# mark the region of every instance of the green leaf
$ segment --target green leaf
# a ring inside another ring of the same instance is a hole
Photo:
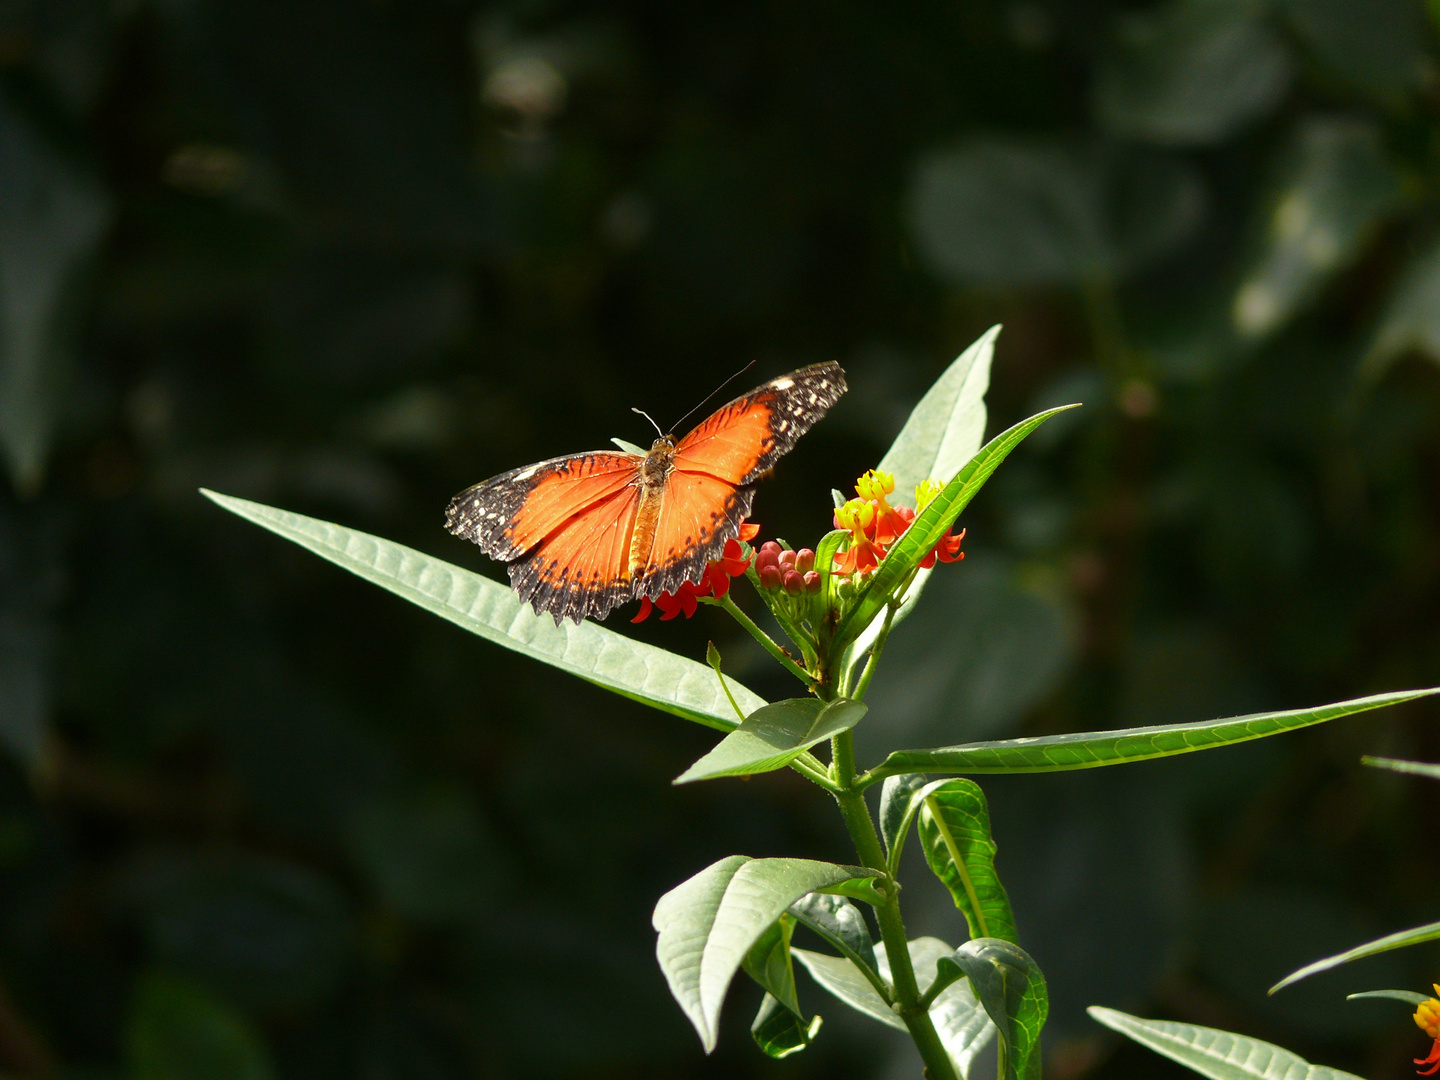
[[[1368,379],[1378,379],[1394,360],[1413,350],[1424,355],[1433,362],[1440,363],[1440,243],[1410,262],[1395,286],[1389,290],[1389,299],[1361,366],[1361,375]]]
[[[1070,139],[975,138],[955,149],[933,154],[918,164],[910,198],[910,224],[919,254],[940,272],[958,281],[1002,284],[1071,283],[1124,276],[1167,253],[1188,237],[1202,219],[1205,199],[1201,179],[1186,162],[1096,138],[1085,141]]]
[[[152,971],[140,977],[126,1036],[131,1078],[135,1080],[271,1080],[276,1075],[261,1039],[246,1019],[198,985],[163,972]]]
[[[843,648],[874,620],[909,574],[932,550],[1010,452],[1033,431],[1052,416],[1077,406],[1070,405],[1044,411],[1010,428],[993,438],[952,477],[945,487],[915,519],[898,541],[890,547],[882,563],[861,585],[857,599],[843,617],[833,636],[837,648]]]
[[[769,994],[798,1016],[800,1014],[790,953],[790,943],[795,920],[783,914],[770,927],[747,953],[742,963],[747,974]]]
[[[757,1045],[769,1056],[776,1059],[783,1059],[808,1047],[814,1040],[822,1024],[822,1019],[818,1014],[807,1024],[793,1012],[767,993],[751,1026],[751,1033]]]
[[[893,876],[897,871],[900,857],[912,820],[919,806],[919,793],[929,783],[923,774],[903,774],[887,778],[882,787],[879,819],[881,833],[887,849],[887,867]]]
[[[945,1047],[961,1076],[967,1076],[975,1059],[994,1035],[996,1030],[968,983],[963,981],[947,987],[937,995],[928,1012]],[[904,1022],[851,962],[842,958],[796,948],[791,951],[817,983],[849,1006],[894,1029],[906,1030]],[[939,961],[953,955],[953,950],[944,942],[931,936],[909,941],[908,946],[919,989],[923,995],[936,980]],[[887,959],[882,952],[879,956],[880,974],[888,986],[891,976]]]
[[[1373,767],[1385,769],[1399,773],[1418,775],[1433,779],[1440,779],[1440,764],[1427,763],[1377,757],[1366,755],[1361,758],[1362,764]]]
[[[1295,67],[1283,38],[1265,22],[1261,4],[1241,2],[1214,3],[1207,0],[1176,0],[1119,18],[1112,47],[1097,70],[1093,86],[1096,117],[1104,128],[1115,135],[1175,145],[1205,145],[1220,142],[1270,112],[1283,99]]]
[[[1256,714],[1192,723],[975,743],[937,749],[897,751],[866,775],[867,784],[882,777],[909,772],[944,772],[974,774],[1067,771],[1166,757],[1242,742],[1440,693],[1439,687],[1374,695],[1313,708]]]
[[[951,893],[957,907],[964,913],[972,938],[997,938],[1013,943],[1019,941],[1007,895],[994,867],[996,846],[991,836],[986,800],[979,786],[966,779],[939,780],[919,790],[916,801],[919,805],[919,833],[930,868]]]
[[[33,130],[31,124],[8,105],[0,103],[0,450],[17,491],[24,495],[34,494],[41,484],[50,446],[66,395],[66,378],[83,318],[75,308],[82,281],[98,251],[111,217],[110,202],[104,191]]]
[[[1399,1001],[1416,1006],[1428,1000],[1427,995],[1411,991],[1399,990],[1379,990],[1375,991],[1361,992],[1347,995],[1346,1000],[1377,999],[1386,999]]]
[[[893,474],[896,488],[892,503],[915,507],[914,489],[925,480],[952,476],[976,454],[982,445],[987,413],[984,398],[988,388],[994,344],[1002,327],[995,325],[969,346],[942,374],[915,406],[903,427],[879,463],[879,470]]]
[[[1269,990],[1272,995],[1287,986],[1313,975],[1352,961],[1440,938],[1440,922],[1394,933],[1309,964],[1288,975]]]
[[[1349,118],[1311,118],[1301,125],[1278,191],[1273,195],[1260,248],[1235,295],[1231,313],[1237,331],[1254,339],[1278,329],[1318,295],[1324,283],[1354,259],[1401,195],[1399,177],[1386,152],[1380,130],[1372,124]]]
[[[656,905],[652,923],[658,934],[657,958],[675,998],[696,1029],[707,1053],[713,1050],[718,1036],[718,1018],[728,986],[748,953],[790,905],[807,893],[868,874],[864,869],[802,859],[757,859],[736,855],[718,861],[663,896]]]
[[[1168,1021],[1145,1020],[1108,1008],[1090,1006],[1087,1011],[1093,1019],[1212,1080],[1360,1080],[1351,1074],[1335,1069],[1312,1065],[1287,1050],[1261,1040],[1215,1029]]]
[[[623,637],[592,622],[555,624],[550,616],[538,616],[506,586],[408,547],[331,523],[202,489],[202,493],[220,506],[306,548],[349,571],[485,639],[657,709],[721,730],[730,731],[739,725],[714,673],[703,665],[658,648]],[[765,704],[763,699],[731,679],[727,682],[741,708],[752,712]]]
[[[1015,943],[992,938],[980,938],[964,943],[952,956],[939,959],[938,978],[958,978],[958,972],[968,976],[974,992],[1001,1035],[1003,1074],[1009,1080],[1039,1080],[1041,1065],[1039,1038],[1048,1014],[1048,994],[1043,976],[1033,959]]]
[[[919,401],[877,468],[895,476],[895,490],[891,503],[915,507],[915,488],[926,480],[953,476],[978,452],[982,444],[987,415],[984,396],[988,388],[994,345],[1001,328],[997,324],[975,341],[944,372]],[[919,569],[902,598],[893,622],[898,623],[908,616],[934,569]],[[874,619],[859,635],[851,651],[857,657],[872,645],[883,624]]]
[[[825,938],[847,955],[859,958],[871,971],[878,972],[875,950],[868,926],[859,910],[846,897],[824,893],[811,893],[791,906],[790,911],[807,926]]]
[[[843,698],[825,703],[813,698],[797,698],[765,705],[748,716],[744,722],[673,782],[679,784],[720,777],[759,774],[783,768],[806,750],[841,731],[851,729],[865,714],[868,707],[862,702]]]
[[[612,437],[611,442],[619,449],[625,453],[636,455],[642,457],[646,456],[647,451],[636,444],[632,443],[620,438]]]
[[[1352,86],[1368,93],[1373,99],[1397,110],[1407,108],[1406,94],[1424,88],[1434,64],[1430,57],[1431,28],[1427,26],[1423,7],[1412,0],[1282,0],[1277,6],[1295,34],[1324,68]]]

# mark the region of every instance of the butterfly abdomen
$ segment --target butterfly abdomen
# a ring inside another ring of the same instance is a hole
[[[640,494],[628,556],[628,572],[632,579],[639,575],[650,563],[654,549],[657,529],[667,481],[673,468],[674,448],[673,438],[663,437],[653,444],[639,472]]]

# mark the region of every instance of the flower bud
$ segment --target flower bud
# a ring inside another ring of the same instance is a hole
[[[777,567],[780,548],[772,541],[762,546],[756,556],[755,565],[758,573],[768,567]]]
[[[821,575],[812,569],[803,574],[803,582],[805,591],[812,594],[820,592],[822,582]]]
[[[778,560],[778,564],[782,571],[794,570],[796,566],[796,554],[793,550],[781,551]]]
[[[777,565],[767,564],[759,568],[757,572],[761,587],[772,590],[780,587],[782,579],[781,572]]]
[[[802,590],[804,584],[802,575],[792,569],[785,572],[783,576],[783,585],[786,592],[791,595],[798,595]]]
[[[806,574],[814,569],[816,554],[812,549],[802,548],[796,554],[794,564],[794,568],[803,574]]]

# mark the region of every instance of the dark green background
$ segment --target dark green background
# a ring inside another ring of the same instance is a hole
[[[218,510],[195,493],[202,485],[380,533],[494,575],[499,569],[441,529],[445,502],[468,483],[541,458],[650,436],[634,405],[667,423],[747,361],[741,387],[809,362],[840,360],[852,391],[782,464],[755,503],[765,534],[811,544],[829,527],[830,493],[876,462],[919,393],[980,331],[1000,321],[989,432],[1059,401],[1084,400],[1012,456],[967,514],[968,559],[940,570],[920,612],[895,635],[858,736],[863,764],[885,748],[1194,719],[1440,683],[1440,107],[1433,25],[1412,0],[709,4],[326,0],[9,0],[0,6],[0,442],[9,470],[0,501],[0,1068],[6,1076],[83,1078],[916,1077],[904,1046],[806,984],[801,1000],[827,1018],[817,1047],[778,1065],[759,1055],[746,1031],[759,991],[737,983],[718,1053],[706,1060],[655,966],[649,912],[659,894],[725,853],[849,858],[836,811],[792,773],[670,788],[714,736],[503,653]],[[1428,1046],[1397,1003],[1343,1003],[1345,992],[1440,979],[1435,952],[1397,953],[1264,999],[1264,987],[1306,960],[1437,916],[1436,786],[1361,768],[1361,752],[1440,759],[1435,705],[1416,705],[1230,751],[1132,768],[985,783],[1021,938],[1050,976],[1049,1071],[1061,1080],[1182,1075],[1085,1019],[1087,1003],[1242,1030],[1371,1078],[1402,1077]],[[790,690],[717,614],[632,628],[615,626],[698,658],[713,637],[736,675],[770,697]],[[905,892],[911,928],[958,942],[964,922],[918,864]]]

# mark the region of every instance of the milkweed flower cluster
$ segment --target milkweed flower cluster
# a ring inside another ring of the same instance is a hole
[[[877,469],[868,471],[857,479],[855,489],[858,497],[848,500],[834,511],[834,526],[851,533],[846,549],[836,554],[833,573],[844,576],[864,574],[878,567],[888,548],[906,532],[916,518],[943,488],[937,481],[927,480],[916,487],[916,509],[890,505],[887,498],[895,492],[894,475]],[[961,546],[965,533],[963,528],[959,534],[947,533],[918,565],[928,570],[938,562],[953,562],[965,558]]]
[[[1434,1042],[1428,1057],[1413,1060],[1416,1065],[1431,1067],[1417,1069],[1418,1074],[1428,1076],[1440,1071],[1440,1000],[1430,998],[1420,1003],[1413,1015],[1415,1022]],[[1440,984],[1434,984],[1435,993],[1440,996]]]

